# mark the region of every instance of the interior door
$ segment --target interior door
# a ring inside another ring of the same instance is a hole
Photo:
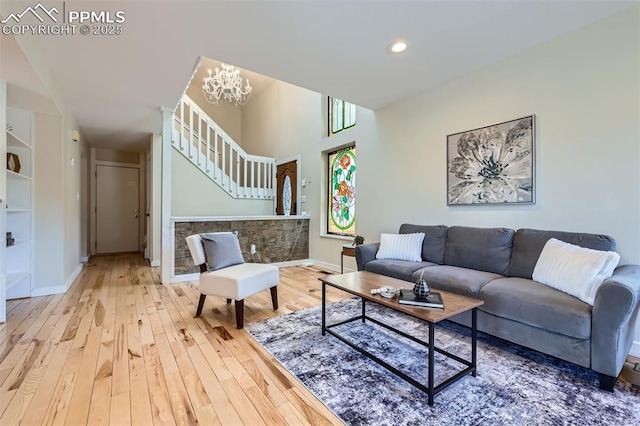
[[[276,214],[279,215],[293,215],[297,214],[297,161],[294,160],[289,162],[278,165],[276,172],[277,193]]]
[[[139,196],[139,169],[126,167],[98,165],[96,179],[96,253],[100,254],[139,251],[139,227],[140,219]]]

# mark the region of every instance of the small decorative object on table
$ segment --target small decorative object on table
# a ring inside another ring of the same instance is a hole
[[[359,245],[363,244],[365,240],[363,236],[357,235],[354,237],[353,244],[355,245]]]
[[[7,153],[7,169],[16,173],[20,173],[21,166],[19,158],[17,154],[11,153]]]
[[[431,292],[424,298],[420,298],[410,293],[401,291],[398,300],[398,304],[417,306],[431,308],[437,308],[444,309],[444,303],[441,294],[437,292]]]
[[[374,294],[379,294],[383,297],[387,298],[391,298],[395,297],[395,296],[399,289],[398,289],[391,287],[384,286],[377,289],[373,289],[371,290],[371,294],[376,295]]]
[[[423,275],[424,271],[423,271],[420,276],[420,277],[416,282],[413,288],[413,292],[414,294],[417,298],[426,299],[430,292],[429,286],[428,285],[425,279],[423,279]]]

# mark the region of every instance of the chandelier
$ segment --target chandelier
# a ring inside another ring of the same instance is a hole
[[[252,90],[248,78],[246,81],[246,87],[242,87],[243,80],[239,71],[232,66],[221,63],[222,69],[216,68],[213,76],[212,71],[208,70],[208,77],[204,77],[203,93],[207,101],[215,105],[219,105],[223,100],[233,104],[237,107],[246,103]]]

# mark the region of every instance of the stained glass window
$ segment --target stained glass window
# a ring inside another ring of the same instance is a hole
[[[329,198],[327,232],[328,234],[354,236],[356,217],[355,213],[356,203],[355,190],[356,192],[356,150],[355,145],[350,147],[341,149],[328,154],[328,174],[329,178],[328,187],[328,200]]]
[[[329,113],[328,115],[329,119],[329,136],[351,127],[355,125],[356,121],[356,106],[352,104],[333,97],[328,97]]]

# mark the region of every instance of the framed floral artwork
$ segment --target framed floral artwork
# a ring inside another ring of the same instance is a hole
[[[531,204],[535,203],[534,182],[534,165],[535,115],[525,117],[471,130],[447,135],[447,205],[494,204]]]

